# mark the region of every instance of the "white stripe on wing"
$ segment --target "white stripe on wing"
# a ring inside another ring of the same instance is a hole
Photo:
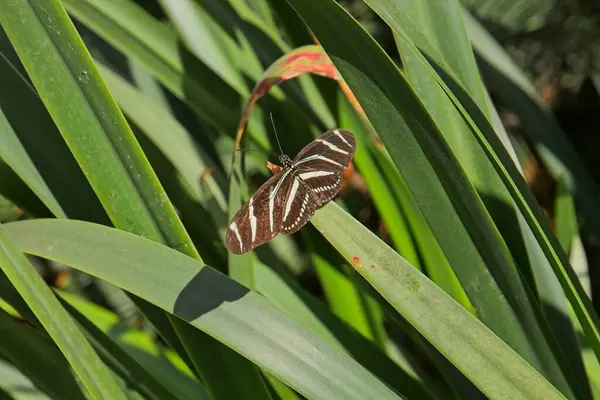
[[[300,164],[317,159],[328,162],[341,167],[345,169],[344,165],[341,164],[335,161],[325,157],[321,155],[313,155],[306,158],[302,159],[297,162],[296,161],[296,165]]]
[[[339,131],[340,130],[335,129],[334,132],[344,143],[350,147],[353,147],[350,144]]]
[[[277,184],[271,192],[269,198],[269,210],[270,228],[271,232],[274,232],[274,201],[277,194],[280,188],[284,181],[291,171],[292,170],[286,170],[282,175],[280,180],[279,180]]]
[[[291,207],[296,195],[296,193],[300,184],[300,180],[295,177],[294,176],[294,181],[291,189],[289,193],[285,207],[285,211],[283,220],[285,221],[291,209]]]
[[[326,141],[322,139],[315,139],[319,142],[323,144],[332,150],[343,154],[349,154],[348,152],[341,149],[333,144]]]
[[[310,172],[306,172],[299,175],[301,179],[305,180],[307,179],[335,174],[335,172],[333,171],[312,171]]]

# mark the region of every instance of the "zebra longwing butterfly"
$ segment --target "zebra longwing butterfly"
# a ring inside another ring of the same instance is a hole
[[[291,234],[303,227],[318,209],[333,198],[341,188],[343,173],[353,157],[356,148],[355,137],[349,130],[334,129],[326,132],[303,148],[293,160],[283,153],[280,158],[283,167],[261,186],[257,191],[242,207],[233,218],[226,235],[226,245],[229,251],[236,254],[246,253],[274,238],[278,233]]]

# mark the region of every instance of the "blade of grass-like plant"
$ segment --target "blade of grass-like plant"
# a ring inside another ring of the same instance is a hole
[[[415,49],[406,44],[406,36],[397,41],[408,77],[434,118],[474,186],[508,246],[515,261],[511,271],[503,270],[508,278],[505,285],[501,287],[505,295],[513,304],[541,363],[541,369],[555,385],[568,394],[570,385],[573,390],[586,385],[585,381],[579,382],[571,377],[584,375],[582,362],[574,356],[571,365],[560,363],[561,351],[558,346],[552,347],[552,341],[556,340],[552,332],[557,329],[562,329],[564,339],[561,344],[570,349],[565,352],[577,354],[573,329],[570,333],[564,322],[568,317],[564,298],[550,266],[533,235],[487,156],[465,120],[432,74],[432,69],[423,64],[422,56],[414,53]],[[434,43],[446,63],[455,73],[455,79],[460,79],[458,84],[451,81],[450,85],[466,87],[472,98],[479,98],[477,103],[484,114],[487,110],[483,86],[477,73],[464,73],[476,68],[474,58],[462,24],[461,10],[457,2],[448,2],[442,7],[426,1],[415,8],[407,7],[397,9],[388,0],[370,0],[370,4],[390,25],[398,35],[409,36],[404,33],[404,21],[410,17],[419,22],[422,34]],[[542,315],[542,308],[536,309],[537,299],[528,300],[528,293],[535,296],[532,290],[537,285],[529,279],[522,285],[520,277],[530,277],[532,268],[537,278],[537,284],[543,289],[553,288],[548,297],[555,297],[554,305],[563,312],[562,317],[554,319],[556,327],[547,327],[544,317],[536,318],[536,314]],[[463,49],[464,56],[456,60],[456,48]],[[451,80],[452,73],[447,73],[446,79]]]
[[[522,0],[518,1],[508,0],[489,1],[485,0],[464,0],[463,3],[472,10],[480,17],[487,20],[515,33],[540,29],[556,9],[557,3],[552,0]]]
[[[465,23],[475,50],[480,57],[480,67],[487,84],[505,103],[509,107],[517,114],[527,136],[532,140],[537,151],[555,179],[564,181],[582,211],[586,215],[588,222],[593,224],[595,232],[600,232],[600,211],[597,206],[600,200],[600,189],[583,164],[561,128],[551,115],[541,104],[535,89],[523,73],[510,58],[502,48],[491,36],[473,17],[465,12]]]
[[[106,82],[129,121],[144,133],[145,137],[137,137],[142,147],[179,214],[195,244],[204,258],[216,267],[224,268],[224,254],[218,230],[224,231],[227,225],[226,211],[227,205],[222,188],[225,183],[225,179],[213,160],[194,143],[188,131],[171,115],[108,68],[98,64]]]
[[[272,397],[273,398],[279,400],[301,400],[300,396],[291,388],[284,383],[268,373],[264,373],[265,379],[267,380]]]
[[[17,136],[0,107],[0,143],[3,143],[0,147],[0,158],[9,165],[48,208],[57,217],[65,217],[64,212],[39,173]]]
[[[53,216],[52,212],[49,210],[35,194],[9,166],[0,159],[0,193],[4,207],[10,206],[11,210],[7,214],[17,217],[25,212],[32,217],[43,217],[48,218]]]
[[[500,143],[493,131],[481,117],[476,126],[444,83],[438,79],[438,81],[472,127],[491,161],[520,210],[520,218],[530,226],[527,230],[523,225],[524,243],[532,258],[533,272],[539,292],[548,309],[555,308],[545,316],[550,321],[551,329],[544,328],[545,320],[540,320],[556,357],[561,360],[559,364],[575,390],[587,392],[587,384],[578,352],[573,350],[577,347],[572,327],[564,323],[568,313],[562,292],[558,287],[559,281],[572,302],[579,303],[576,308],[580,317],[589,320],[584,324],[587,332],[595,335],[593,326],[597,317],[586,309],[586,299],[580,300],[581,288],[571,286],[572,273],[564,256],[556,245],[551,244],[553,238],[535,201]],[[467,107],[477,115],[478,109],[469,106],[469,100],[462,95],[462,100],[467,100]],[[548,261],[553,269],[556,277],[549,273]],[[541,258],[540,251],[545,253],[547,261]],[[561,310],[562,316],[556,317],[556,310]],[[571,350],[561,351],[556,343],[560,343],[560,347]],[[516,237],[515,235],[505,234],[506,238]],[[396,25],[396,29],[399,33],[402,28]],[[495,149],[496,153],[490,150],[490,144]],[[554,250],[558,248],[558,255]],[[589,393],[582,394],[589,397]],[[498,159],[502,160],[503,166]]]
[[[90,342],[94,347],[99,355],[114,372],[122,377],[129,387],[137,391],[146,398],[158,400],[190,399],[195,398],[206,400],[211,398],[200,384],[195,385],[194,391],[185,393],[186,385],[181,384],[181,379],[176,379],[165,370],[170,367],[164,366],[160,375],[154,375],[146,369],[147,363],[142,364],[126,352],[123,348],[104,332],[103,332],[91,321],[97,313],[91,312],[84,315],[79,310],[83,309],[89,312],[91,308],[81,301],[77,302],[73,296],[66,295],[67,301],[63,300],[66,294],[62,294],[61,303],[65,308],[78,323]],[[71,303],[79,304],[79,309],[75,308]],[[172,384],[175,380],[179,385]],[[183,386],[183,390],[178,388]],[[175,394],[179,391],[179,396]]]
[[[574,271],[577,275],[582,287],[588,296],[591,297],[591,286],[589,273],[585,251],[579,235],[579,225],[575,205],[572,197],[563,183],[559,181],[557,187],[554,209],[554,230],[558,240],[565,252],[569,256],[569,260]],[[571,311],[571,316],[574,316]]]
[[[11,239],[2,226],[0,226],[0,266],[9,279],[44,327],[64,355],[68,362],[93,398],[127,399],[125,395],[109,371],[99,358],[74,322],[57,300],[35,269],[21,252],[15,246]]]
[[[381,173],[377,168],[375,162],[371,156],[366,124],[351,106],[346,98],[339,96],[338,106],[340,118],[340,126],[354,132],[357,142],[357,150],[353,160],[363,177],[375,204],[394,244],[399,253],[413,265],[421,270],[419,257],[406,219],[395,202],[391,191],[387,185]]]
[[[176,35],[168,26],[154,18],[135,3],[130,1],[115,2],[108,0],[64,0],[64,4],[73,15],[122,52],[136,60],[154,74],[158,80],[176,96],[184,101],[205,121],[226,132],[235,132],[235,119],[231,118],[231,110],[239,110],[240,94],[219,77],[213,70],[190,54],[178,40]],[[249,128],[250,132],[263,148],[268,148],[268,143],[264,136],[264,130],[257,120],[252,122]],[[212,95],[219,92],[219,96]]]
[[[583,292],[571,269],[566,258],[559,248],[553,244],[554,239],[538,206],[506,150],[476,106],[471,106],[468,111],[474,113],[474,117],[467,113],[452,91],[448,89],[444,81],[433,74],[464,117],[469,123],[497,172],[513,198],[559,280],[582,322],[587,334],[593,337],[591,341],[596,351],[600,350],[598,339],[598,319],[586,297],[581,295]],[[574,381],[580,378],[585,378],[584,374],[573,374],[570,368],[566,366],[566,362],[572,362],[575,369],[579,369],[580,363],[577,359],[578,351],[575,358],[566,358],[552,341],[555,338],[549,335],[550,344],[555,350],[554,355],[561,360],[560,366],[565,366],[563,372]],[[490,263],[488,258],[487,265],[495,272],[494,278],[502,277],[507,268],[496,268],[494,263]],[[390,98],[395,99],[395,104],[401,105],[404,100],[396,95],[397,91],[388,91]],[[341,57],[353,57],[335,45],[334,50],[339,51]],[[480,250],[495,251],[489,248],[485,250],[485,244],[478,242]],[[531,318],[526,311],[519,310],[519,315]],[[381,75],[370,75],[376,82]],[[468,96],[463,96],[462,100],[470,104]],[[478,224],[487,223],[485,218],[479,220]],[[396,164],[404,160],[400,158],[394,158]],[[397,33],[402,32],[401,28],[395,27]],[[474,233],[471,236],[476,240],[478,234]],[[488,241],[492,248],[498,246]],[[462,190],[460,197],[465,195],[466,191]],[[571,385],[572,388],[579,389],[578,385]],[[475,225],[469,224],[471,228],[478,229]],[[362,64],[368,72],[370,67]],[[423,59],[423,65],[427,67],[427,62]],[[435,148],[430,148],[431,153],[435,152]],[[387,88],[384,84],[382,88],[385,92]],[[552,371],[553,376],[561,377]],[[418,55],[416,48],[413,54]],[[477,120],[477,124],[473,121],[473,117]],[[554,368],[553,364],[545,364]],[[455,173],[454,178],[461,174]],[[453,200],[458,196],[452,196]],[[543,282],[547,285],[552,283]],[[389,78],[387,83],[389,87]]]
[[[558,181],[557,184],[557,191],[555,203],[555,212],[554,227],[557,238],[566,254],[570,254],[571,247],[575,239],[578,235],[578,229],[577,217],[575,207],[573,200],[563,182]]]
[[[7,198],[1,195],[2,190],[0,187],[0,223],[16,221],[20,218],[23,212],[19,207]],[[2,167],[0,162],[0,181],[2,178]],[[35,197],[32,192],[28,190],[31,194],[31,198]]]
[[[240,43],[245,52],[238,55],[239,68],[257,80],[262,70],[254,69],[255,75],[246,70],[250,60],[259,59],[265,69],[273,63],[284,54],[292,51],[282,39],[277,29],[269,25],[264,24],[258,15],[248,5],[245,1],[226,1],[218,2],[203,0],[195,0],[211,14],[224,30],[228,31],[233,39]],[[315,123],[319,119],[329,126],[333,124],[333,118],[328,108],[313,82],[308,76],[298,78],[298,82],[291,83],[282,89],[304,109]]]
[[[114,362],[113,370],[117,372],[120,367],[128,376],[123,378],[133,387],[140,386],[151,394],[144,392],[145,396],[150,398],[154,396],[165,399],[175,396],[182,399],[211,399],[206,389],[198,381],[194,379],[193,374],[176,354],[170,350],[166,349],[152,337],[144,332],[120,327],[120,317],[99,306],[71,293],[61,291],[57,293],[70,313],[82,326],[94,346],[102,348],[102,356],[108,361]],[[165,388],[171,393],[165,393]]]
[[[249,4],[261,18],[264,22],[268,23],[269,26],[275,29],[277,26],[272,12],[268,0],[249,0]]]
[[[295,282],[291,279],[284,279],[262,263],[256,263],[255,274],[255,284],[258,292],[296,319],[299,323],[321,335],[332,343],[344,348],[353,358],[387,383],[399,393],[409,398],[429,399],[433,397],[425,383],[420,381],[416,376],[417,374],[407,362],[399,366],[386,357],[382,350],[349,326],[330,311],[328,306],[304,290]]]
[[[571,309],[572,319],[576,325],[576,329],[578,336],[585,367],[586,373],[590,382],[593,398],[596,399],[600,398],[600,364],[594,352],[590,347],[587,342],[583,331],[578,323],[577,318]]]
[[[203,11],[196,0],[171,1],[159,0],[160,3],[168,18],[176,27],[183,41],[193,54],[239,93],[245,95],[249,93],[241,74],[235,67],[232,61],[232,53],[239,52],[238,44],[229,38],[226,32],[217,25],[211,16]],[[252,64],[249,59],[247,63]]]
[[[491,121],[498,136],[516,162],[516,157],[503,126],[487,92],[484,88],[476,65],[471,47],[466,37],[465,30],[461,16],[461,10],[457,0],[448,1],[442,4],[427,0],[421,2],[412,0],[400,3],[388,0],[368,0],[367,2],[390,26],[396,35],[401,35],[405,42],[407,37],[434,63],[438,71],[452,88],[461,92],[469,99],[469,105],[476,108],[485,122]],[[469,139],[460,138],[457,148],[469,144]],[[453,135],[446,135],[452,145]],[[426,83],[427,79],[422,78],[417,81]],[[429,101],[438,97],[434,95],[429,97]],[[454,117],[449,117],[456,123],[462,121],[456,121]],[[402,58],[406,57],[407,53],[403,51]],[[470,143],[469,148],[475,147]],[[414,58],[409,54],[407,58]],[[420,53],[414,55],[420,57]]]
[[[0,6],[1,22],[45,104],[74,155],[78,161],[115,226],[159,242],[165,242],[174,248],[199,260],[198,254],[141,150],[123,116],[112,99],[81,40],[63,8],[56,0],[28,2],[20,0],[9,6],[4,3]],[[221,349],[229,362],[234,361],[230,351],[202,333],[193,329],[183,322],[171,316],[160,315],[155,308],[137,301],[146,315],[154,315],[153,325],[164,334],[174,328],[177,338],[172,332],[166,337],[182,356],[188,355],[199,373],[206,372],[206,378],[213,377],[211,364],[203,357],[207,349],[217,352]],[[235,374],[227,376],[245,382],[262,379],[253,364],[238,356],[235,364]],[[209,388],[218,387],[225,392],[238,390],[238,385],[233,385],[221,375],[213,382],[205,382]],[[179,346],[177,337],[184,343]],[[40,46],[30,46],[37,42]]]
[[[303,328],[260,296],[225,276],[191,258],[166,247],[132,234],[98,225],[78,221],[48,220],[34,220],[7,224],[6,228],[22,249],[29,253],[55,260],[106,280],[142,297],[188,321],[234,349],[309,398],[382,399],[397,399],[392,391],[344,353],[316,334]]]
[[[420,348],[424,355],[441,375],[441,379],[446,382],[446,386],[437,381],[432,382],[431,388],[437,396],[441,398],[482,400],[488,398],[471,382],[441,353],[414,327],[394,310],[393,315],[389,315],[392,321],[390,328],[393,335],[399,328],[404,335],[408,335],[413,343]],[[388,302],[389,307],[394,309]]]
[[[468,181],[454,156],[422,104],[395,65],[370,36],[339,6],[330,0],[309,1],[287,0],[307,22],[354,93],[386,146],[394,162],[402,174],[450,264],[455,266],[466,265],[470,268],[455,269],[464,272],[463,288],[477,289],[477,295],[469,298],[481,319],[498,335],[529,362],[539,366],[537,357],[517,316],[510,303],[512,299],[504,296],[499,286],[506,287],[510,278],[504,274],[513,270],[510,254],[477,195]],[[344,31],[342,41],[336,33]]]
[[[331,311],[337,316],[351,326],[381,349],[385,348],[386,337],[381,310],[353,279],[355,277],[344,274],[343,270],[345,266],[343,260],[331,246],[315,230],[308,230],[306,235],[312,257],[313,264]]]
[[[349,263],[414,327],[426,338],[489,398],[526,398],[535,399],[564,398],[561,394],[536,371],[480,322],[454,301],[432,282],[334,203],[330,203],[315,214],[311,221],[336,248]]]
[[[86,398],[72,373],[63,355],[46,337],[25,324],[19,323],[8,313],[0,309],[0,355],[11,362],[41,390],[54,399],[79,398]],[[3,382],[7,375],[0,374]]]
[[[51,399],[30,380],[11,364],[0,354],[0,374],[3,378],[0,384],[0,398],[6,400],[17,400],[18,396],[26,391],[33,400],[46,400]]]
[[[171,162],[195,196],[200,202],[207,205],[207,209],[213,214],[213,218],[223,227],[226,223],[222,217],[227,207],[225,196],[219,184],[225,184],[224,178],[218,169],[201,178],[212,163],[210,159],[203,159],[203,155],[198,152],[189,134],[185,129],[174,117],[138,91],[117,74],[101,64],[96,63],[108,87],[125,115],[144,131],[149,138],[164,154],[167,159]]]
[[[130,179],[115,181],[114,170],[123,172],[124,166],[119,163],[111,166],[103,165],[108,159],[103,155],[114,154],[106,137],[90,137],[92,142],[82,141],[80,138],[103,127],[87,104],[95,99],[99,91],[101,100],[107,93],[89,83],[93,68],[91,60],[77,57],[70,58],[59,53],[56,48],[50,45],[52,41],[47,34],[46,28],[40,21],[30,5],[21,2],[10,7],[3,2],[2,25],[21,52],[20,57],[25,59],[24,63],[34,83],[38,85],[38,91],[42,99],[48,103],[48,108],[61,132],[67,134],[67,144],[78,147],[75,153],[81,161],[88,162],[100,171],[104,171],[93,185],[96,192],[100,191],[102,203],[109,204],[114,208],[107,210],[116,224],[124,229],[133,229],[144,234],[153,233],[153,223],[145,220],[145,216],[135,219],[129,217],[127,204],[141,201],[137,194],[121,196],[120,192],[133,185]],[[144,311],[146,315],[172,345],[177,346],[178,341],[164,314],[160,315],[139,300],[138,304]],[[65,23],[67,16],[60,13],[60,5],[53,0],[53,11],[59,15],[52,22]],[[29,43],[46,43],[45,52],[38,51]],[[98,113],[109,120],[107,126],[112,126],[111,115],[105,113]],[[73,105],[80,109],[74,118],[70,112]],[[75,52],[75,47],[70,43],[62,46],[72,52]],[[37,62],[36,58],[43,55],[49,55],[43,62]],[[66,59],[72,61],[71,70],[62,61]],[[71,40],[66,35],[55,34],[62,40]],[[108,109],[116,110],[114,103],[108,101]],[[77,36],[71,25],[66,31]],[[62,80],[57,79],[57,71],[63,72]],[[28,25],[20,17],[30,17]],[[80,88],[86,88],[94,94],[82,92]],[[124,127],[123,123],[115,125],[117,130]],[[39,15],[52,19],[47,12]],[[34,7],[42,7],[40,3],[34,3]],[[19,29],[24,26],[28,26],[23,32]],[[87,213],[83,216],[88,218],[92,215]],[[83,65],[77,65],[78,61],[83,61]],[[141,210],[146,207],[132,207]],[[91,153],[85,149],[95,149]],[[77,49],[82,51],[79,42]],[[98,163],[95,157],[102,161]],[[120,115],[117,109],[116,115]],[[90,100],[86,99],[87,94]]]
[[[165,156],[164,149],[157,147],[140,128],[131,121],[130,123],[143,150],[173,204],[177,210],[178,214],[185,226],[202,258],[221,271],[225,271],[226,265],[226,250],[219,233],[219,223],[226,227],[225,215],[221,212],[210,213],[207,209],[220,209],[217,205],[210,203],[203,204],[198,201],[193,189],[188,187],[178,173],[175,166]],[[203,177],[209,174],[212,169],[218,167],[212,167],[199,177],[199,183],[195,184],[202,186]]]
[[[25,150],[64,212],[70,218],[81,219],[101,223],[108,223],[108,219],[100,203],[68,148],[28,78],[23,67],[3,30],[0,28],[0,85],[3,89],[0,93],[0,107],[12,126]],[[58,164],[55,160],[62,160]]]
[[[465,292],[453,271],[427,223],[418,207],[407,186],[385,149],[375,148],[373,150],[373,157],[379,169],[386,178],[387,183],[394,192],[394,201],[401,207],[405,214],[421,256],[428,276],[457,302],[470,312],[474,314],[473,308]]]
[[[62,304],[79,324],[79,326],[99,355],[115,373],[119,374],[129,385],[147,398],[156,399],[170,399],[174,396],[164,390],[163,383],[169,384],[174,393],[181,393],[180,398],[195,398],[200,396],[202,388],[191,386],[178,375],[169,374],[163,366],[156,371],[162,378],[168,375],[169,379],[160,382],[146,370],[111,339],[105,333],[111,332],[118,318],[114,315],[110,325],[103,327],[104,334],[87,319],[93,319],[95,324],[99,324],[97,316],[98,312],[89,304],[73,295],[62,293],[60,295],[69,299],[69,304],[60,298]],[[5,300],[30,324],[42,330],[44,328],[1,271],[0,272],[0,292]],[[145,367],[153,364],[145,358]],[[20,336],[16,336],[24,343],[29,343]],[[76,310],[86,311],[85,317]],[[58,359],[55,357],[46,357],[43,359]],[[79,307],[74,308],[71,303]],[[146,336],[142,333],[138,332],[139,335]],[[66,386],[62,382],[60,386]]]
[[[461,16],[462,11],[457,0],[453,0],[441,3],[430,0],[419,1],[411,0],[400,3],[388,0],[366,0],[367,4],[383,18],[389,25],[393,19],[402,25],[405,31],[410,32],[411,37],[417,46],[454,75],[455,79],[462,84],[483,112],[489,116],[485,94],[485,88],[481,79],[470,44],[467,39]],[[405,52],[401,56],[404,61]]]

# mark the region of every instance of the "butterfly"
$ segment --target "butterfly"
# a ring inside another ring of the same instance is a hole
[[[356,148],[356,141],[352,132],[341,129],[333,129],[324,133],[304,147],[293,160],[283,153],[279,158],[284,168],[277,167],[278,171],[259,188],[234,216],[226,234],[226,246],[233,254],[242,254],[248,252],[272,239],[278,234],[291,234],[302,228],[314,214],[316,210],[331,200],[340,191],[343,173],[352,159]]]

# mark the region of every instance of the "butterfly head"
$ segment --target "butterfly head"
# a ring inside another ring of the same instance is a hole
[[[292,159],[288,156],[284,154],[283,154],[279,157],[281,164],[282,164],[284,168],[289,169],[293,168],[293,164]]]

